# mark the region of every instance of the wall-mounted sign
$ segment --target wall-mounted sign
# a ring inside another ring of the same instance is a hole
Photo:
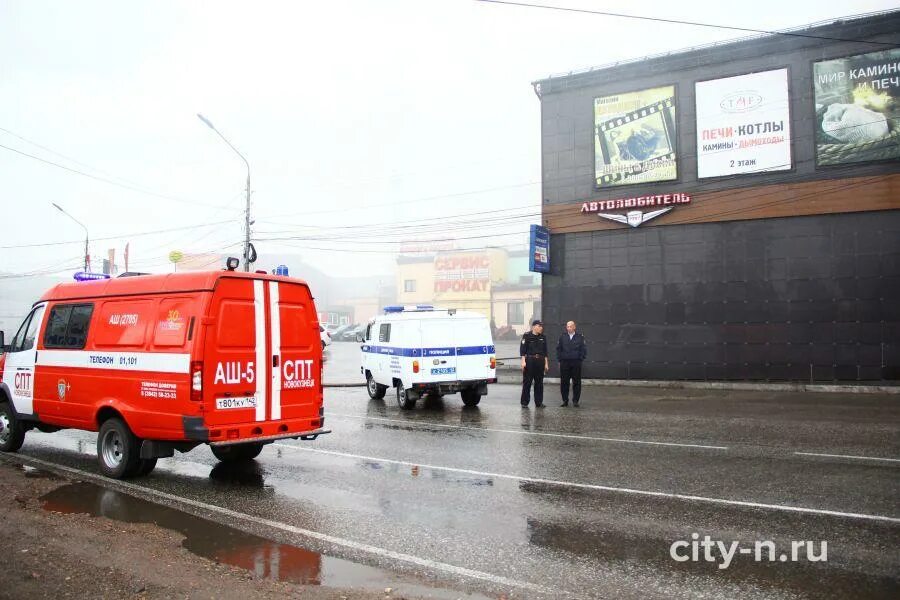
[[[530,228],[529,257],[529,272],[550,273],[549,251],[550,233],[548,228],[538,225],[531,224]]]
[[[594,103],[595,147],[595,182],[597,187],[603,188],[630,184],[672,180],[677,178],[675,112],[675,96],[674,85],[595,98]]]
[[[813,67],[816,134],[817,165],[831,165],[900,158],[900,48],[817,62]]]
[[[490,257],[486,254],[458,254],[454,255],[439,255],[434,261],[434,293],[461,292],[488,291],[490,282]]]
[[[599,217],[618,222],[633,227],[637,227],[646,222],[670,211],[678,205],[691,203],[691,197],[684,193],[674,193],[615,199],[611,200],[589,201],[581,204],[581,213],[595,213]],[[630,209],[625,213],[609,213],[605,211],[617,210]],[[639,209],[661,207],[655,210],[645,211]]]
[[[706,81],[696,83],[697,145],[698,177],[702,178],[792,169],[788,77],[787,68]]]

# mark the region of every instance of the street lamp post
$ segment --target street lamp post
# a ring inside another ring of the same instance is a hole
[[[251,224],[250,217],[250,166],[247,160],[210,121],[201,114],[197,113],[198,118],[211,129],[244,161],[247,168],[246,193],[245,228],[244,253],[244,270],[250,272],[250,228]]]
[[[85,225],[76,219],[57,204],[55,203],[51,203],[54,207],[74,221],[84,229],[86,237],[85,239],[84,260],[84,272],[90,272],[89,257],[89,236],[88,231]]]

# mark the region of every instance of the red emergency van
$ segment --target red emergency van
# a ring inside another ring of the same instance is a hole
[[[21,447],[27,430],[51,432],[67,427],[98,432],[97,451],[100,470],[109,477],[123,478],[150,473],[159,457],[169,457],[206,442],[220,461],[255,458],[266,444],[282,438],[314,439],[323,432],[322,352],[316,307],[305,281],[259,273],[220,271],[137,276],[57,285],[37,301],[0,359],[0,450],[12,453]]]

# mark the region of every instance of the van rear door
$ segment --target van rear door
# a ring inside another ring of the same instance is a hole
[[[453,321],[453,338],[455,342],[457,378],[462,381],[491,379],[495,376],[491,366],[491,358],[495,353],[488,321],[484,319],[475,318],[473,319],[464,318]]]
[[[206,426],[211,427],[265,420],[268,397],[268,372],[261,369],[259,364],[266,365],[267,347],[264,281],[223,277],[217,281],[209,311],[213,326],[208,329],[204,352],[203,381]],[[261,352],[256,352],[259,343]]]
[[[440,382],[455,381],[457,377],[457,359],[455,346],[450,345],[454,340],[456,321],[449,319],[436,319],[429,318],[420,320],[421,334],[421,357],[420,376],[415,379],[422,382]]]
[[[271,316],[272,348],[271,388],[272,392],[271,420],[306,418],[316,418],[322,401],[322,348],[317,315],[310,292],[305,285],[289,282],[268,281],[268,298]]]
[[[205,421],[209,427],[233,424],[311,417],[317,417],[322,395],[321,368],[321,349],[316,311],[308,288],[303,284],[283,281],[242,279],[223,277],[217,282],[209,315],[214,317],[214,326],[206,344],[203,387],[209,400]]]

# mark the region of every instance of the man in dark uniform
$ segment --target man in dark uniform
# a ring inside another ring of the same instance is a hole
[[[535,407],[543,407],[543,378],[549,367],[549,362],[546,338],[543,334],[543,323],[539,320],[533,320],[531,331],[523,334],[520,346],[520,355],[522,359],[523,379],[521,398],[521,405],[526,408],[530,402],[530,394],[532,382],[534,382],[534,391]]]
[[[586,347],[584,338],[581,334],[576,332],[576,325],[574,321],[568,321],[566,325],[566,332],[561,335],[558,341],[556,350],[560,368],[560,387],[563,407],[568,406],[569,385],[571,379],[573,392],[572,399],[574,407],[579,407],[581,388],[581,371],[582,363],[586,357]]]

